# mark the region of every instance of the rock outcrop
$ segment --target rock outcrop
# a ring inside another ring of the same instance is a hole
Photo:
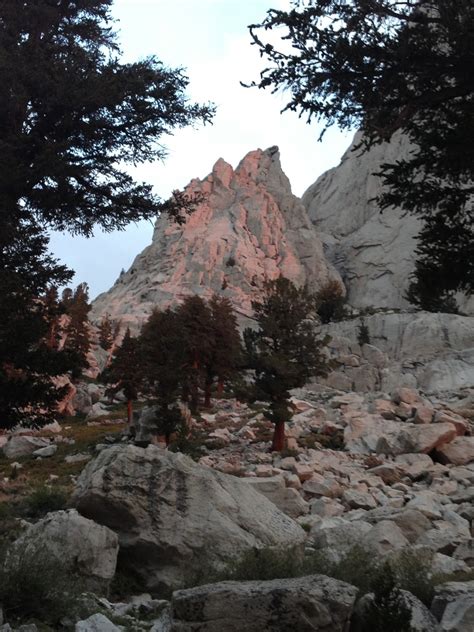
[[[154,306],[165,307],[178,301],[190,294],[198,294],[209,298],[214,291],[230,298],[242,316],[251,316],[251,300],[258,297],[264,282],[282,275],[299,284],[308,282],[315,288],[339,276],[326,261],[321,242],[301,201],[292,194],[289,180],[282,171],[277,146],[264,151],[258,150],[248,153],[235,170],[222,159],[218,160],[211,173],[204,180],[194,179],[185,191],[204,195],[205,199],[188,219],[183,227],[162,218],[157,222],[151,245],[138,255],[130,269],[120,276],[111,290],[99,296],[94,303],[92,318],[98,320],[106,311],[114,318],[133,326],[147,318]]]
[[[223,582],[175,592],[172,599],[173,622],[171,632],[216,632],[244,630],[248,632],[286,632],[291,629],[300,632],[318,631],[323,632],[345,632],[348,628],[351,615],[358,589],[349,584],[321,575],[314,575],[295,579],[278,579],[269,581]]]
[[[18,558],[22,564],[29,561],[39,564],[53,560],[65,570],[79,576],[86,586],[94,590],[107,590],[110,583],[115,573],[118,551],[118,538],[111,530],[79,515],[75,510],[53,512],[38,522],[28,527],[25,533],[16,540],[9,551],[9,563],[15,565]]]
[[[392,312],[378,312],[362,319],[367,328],[371,345],[359,346],[357,339],[362,320],[352,319],[330,324],[324,329],[331,337],[329,348],[340,364],[340,368],[329,379],[329,384],[335,388],[360,391],[391,390],[402,385],[418,387],[426,392],[447,391],[474,386],[474,317],[449,314],[421,312]]]
[[[417,236],[422,225],[417,218],[398,208],[392,208],[381,211],[375,200],[382,190],[381,178],[375,175],[383,163],[393,163],[407,156],[410,151],[410,144],[406,137],[397,133],[389,143],[382,143],[363,153],[357,148],[361,136],[357,133],[351,146],[343,156],[340,165],[324,173],[304,194],[302,200],[324,243],[326,254],[339,271],[347,288],[349,304],[357,308],[405,308],[409,306],[404,296],[414,267]],[[474,313],[474,298],[459,301],[465,313]]]
[[[230,559],[252,548],[271,547],[299,547],[306,537],[303,529],[244,481],[196,464],[188,457],[151,446],[145,449],[129,445],[103,450],[97,458],[86,466],[79,479],[73,501],[81,513],[114,530],[120,539],[120,562],[142,578],[147,590],[172,589],[181,586],[204,568],[218,567]]]

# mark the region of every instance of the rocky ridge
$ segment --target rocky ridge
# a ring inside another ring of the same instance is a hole
[[[138,255],[130,269],[119,277],[113,287],[94,301],[92,318],[97,319],[106,312],[125,323],[135,325],[145,320],[155,306],[165,307],[180,300],[186,295],[195,294],[208,298],[215,292],[231,298],[240,316],[248,317],[252,315],[251,301],[259,296],[263,283],[283,275],[299,285],[308,282],[315,290],[328,280],[339,276],[325,258],[322,245],[301,201],[292,194],[289,180],[282,171],[277,146],[264,151],[258,150],[248,153],[235,170],[221,158],[215,165],[211,174],[202,180],[194,179],[184,191],[205,195],[205,201],[199,205],[183,227],[161,218],[157,223],[151,245]]]

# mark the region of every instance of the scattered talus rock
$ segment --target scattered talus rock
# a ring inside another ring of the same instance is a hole
[[[340,273],[347,288],[349,303],[358,308],[374,307],[405,308],[409,305],[404,297],[410,276],[414,269],[416,238],[422,225],[415,217],[398,208],[389,208],[382,213],[375,199],[382,191],[381,178],[373,174],[379,171],[383,163],[393,163],[407,156],[411,149],[409,141],[403,135],[395,134],[390,142],[374,146],[370,151],[362,153],[357,147],[361,134],[357,133],[351,146],[343,156],[340,165],[324,173],[303,195],[303,202],[324,243],[326,252]],[[474,298],[462,302],[463,312],[474,313]]]
[[[258,150],[248,153],[235,170],[222,159],[216,163],[211,174],[203,180],[192,180],[185,192],[202,194],[206,197],[183,226],[161,219],[157,223],[152,242],[135,260],[128,272],[122,274],[111,289],[97,298],[93,307],[93,318],[97,319],[106,312],[115,318],[135,325],[147,318],[154,306],[164,307],[177,301],[190,294],[198,294],[207,297],[216,292],[231,298],[238,312],[246,316],[252,315],[251,300],[259,297],[264,281],[284,276],[299,284],[307,282],[317,289],[330,278],[340,278],[326,260],[321,242],[300,200],[291,193],[291,186],[280,165],[278,148],[273,147],[264,151]]]
[[[130,445],[113,447],[102,451],[97,458],[86,466],[78,481],[73,501],[81,513],[114,530],[119,536],[121,563],[139,575],[148,589],[177,588],[204,567],[221,565],[231,558],[251,548],[270,547],[299,547],[306,537],[302,528],[244,481],[196,464],[186,456],[169,452],[153,446],[142,448]]]
[[[287,632],[291,630],[302,632],[345,632],[348,627],[358,588],[343,582],[319,574],[295,579],[280,579],[268,581],[225,582],[174,592],[172,602],[173,621],[171,632],[272,632]]]

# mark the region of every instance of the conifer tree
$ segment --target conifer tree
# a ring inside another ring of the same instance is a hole
[[[137,398],[142,382],[142,363],[140,353],[140,347],[138,339],[131,336],[130,330],[128,327],[121,344],[115,351],[110,364],[102,374],[102,380],[113,385],[108,391],[115,393],[122,390],[127,401],[127,414],[129,426],[131,425],[133,416],[133,403]]]
[[[177,429],[182,418],[178,403],[182,382],[182,371],[186,361],[185,340],[183,336],[182,322],[177,312],[170,309],[163,311],[156,309],[142,328],[140,339],[144,391],[156,400],[157,406],[156,428],[158,433],[165,436],[166,445],[169,444],[171,434]]]
[[[46,321],[47,321],[49,330],[46,337],[46,342],[49,347],[58,350],[61,330],[60,323],[60,317],[63,312],[64,314],[64,309],[59,300],[58,288],[50,286],[42,298],[42,302],[44,306],[44,312]]]
[[[265,416],[275,424],[272,446],[272,450],[281,451],[285,443],[285,424],[293,415],[290,399],[290,390],[304,385],[310,377],[327,375],[327,360],[323,352],[325,341],[318,338],[315,328],[316,305],[315,296],[310,293],[307,288],[298,288],[288,279],[281,277],[274,281],[266,283],[264,296],[261,302],[252,302],[258,330],[246,329],[244,335],[248,365],[255,373],[254,383],[247,394],[250,399],[266,402]]]
[[[231,378],[237,369],[242,356],[242,346],[235,313],[231,301],[227,298],[214,294],[208,303],[211,314],[212,338],[212,345],[206,367],[205,390],[205,406],[210,407],[211,387],[217,377],[217,393],[222,394],[225,381]]]
[[[206,375],[206,369],[211,359],[214,348],[214,335],[212,323],[212,313],[206,302],[200,296],[194,295],[186,298],[176,311],[181,322],[182,332],[185,348],[185,356],[183,369],[184,393],[185,400],[189,393],[190,401],[190,407],[193,413],[198,410],[199,402],[199,389],[203,386]]]
[[[83,369],[88,367],[87,355],[91,346],[89,327],[88,314],[91,308],[88,297],[88,287],[86,282],[78,285],[72,295],[71,299],[67,304],[66,312],[69,318],[65,333],[66,337],[64,348],[69,354],[73,364],[72,373],[73,378],[79,378]]]
[[[341,320],[346,316],[345,301],[345,295],[340,283],[335,280],[329,280],[326,284],[322,286],[316,294],[317,312],[322,323],[327,323]]]
[[[0,297],[2,320],[0,327],[0,370],[5,384],[12,382],[2,368],[15,366],[14,376],[19,371],[25,381],[21,395],[14,386],[2,388],[2,421],[21,417],[20,410],[45,410],[49,406],[40,387],[49,384],[49,375],[57,375],[52,356],[39,362],[37,354],[44,338],[44,307],[37,303],[49,285],[60,287],[70,281],[72,275],[47,254],[47,232],[52,229],[90,236],[95,225],[106,231],[124,228],[130,221],[156,217],[161,211],[181,222],[198,200],[177,192],[165,203],[155,194],[151,186],[135,181],[123,167],[127,164],[137,164],[164,158],[166,151],[162,138],[178,128],[212,119],[213,107],[190,102],[185,95],[188,81],[182,69],[168,68],[153,56],[137,62],[122,63],[111,13],[112,0],[3,0],[0,4],[0,83],[6,88],[0,92]],[[54,409],[54,398],[50,392],[48,401]]]
[[[102,348],[107,351],[111,349],[113,345],[114,339],[114,324],[110,318],[109,314],[107,312],[100,322],[98,329],[99,331],[99,343]]]
[[[52,322],[56,317],[55,292],[50,285],[57,287],[68,281],[71,274],[47,254],[47,239],[33,227],[23,225],[19,228],[11,228],[0,233],[0,337],[0,428],[10,428],[18,424],[40,426],[54,419],[57,404],[63,396],[66,389],[57,389],[50,378],[68,371],[67,354],[58,350],[51,328]]]

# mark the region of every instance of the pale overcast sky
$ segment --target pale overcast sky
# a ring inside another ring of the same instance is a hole
[[[328,131],[322,143],[317,142],[318,128],[307,125],[293,113],[279,114],[284,102],[284,96],[242,87],[240,81],[249,82],[257,77],[263,63],[255,46],[251,46],[247,25],[262,21],[269,8],[285,8],[289,0],[115,0],[113,12],[118,21],[117,26],[125,60],[133,60],[153,54],[171,67],[184,66],[191,81],[188,92],[191,99],[201,102],[213,101],[218,109],[213,125],[182,130],[163,140],[169,151],[166,162],[143,166],[133,172],[138,179],[152,183],[157,193],[165,200],[173,189],[182,189],[194,177],[204,178],[220,156],[235,167],[245,154],[254,149],[279,145],[282,165],[291,182],[294,194],[301,195],[321,173],[338,164],[352,137],[335,130]],[[135,256],[151,241],[152,225],[148,221],[130,226],[126,231],[104,234],[97,230],[94,238],[86,239],[56,234],[52,236],[51,247],[56,256],[76,271],[74,284],[85,281],[89,284],[92,298],[111,286],[123,268],[128,269]]]

